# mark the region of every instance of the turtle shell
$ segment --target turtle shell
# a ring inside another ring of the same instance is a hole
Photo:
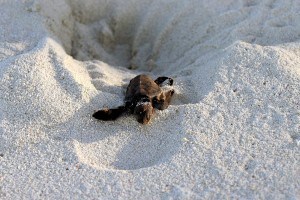
[[[154,97],[159,95],[162,91],[161,89],[154,81],[150,76],[142,74],[137,76],[131,80],[127,88],[127,90],[125,96],[125,102],[132,102],[133,99],[140,97],[146,96],[151,99]]]

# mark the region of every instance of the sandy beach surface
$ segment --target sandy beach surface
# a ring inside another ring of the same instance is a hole
[[[0,5],[0,199],[186,199],[300,199],[300,0],[294,0],[147,0],[1,0]],[[168,109],[156,112],[150,124],[141,126],[132,115],[126,115],[114,121],[104,122],[93,119],[91,115],[98,109],[122,105],[126,87],[130,79],[141,73],[147,74],[154,78],[161,76],[174,77],[175,96]]]

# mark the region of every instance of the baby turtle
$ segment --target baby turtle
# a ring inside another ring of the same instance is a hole
[[[126,112],[136,115],[138,123],[148,124],[154,113],[154,108],[161,110],[166,109],[169,105],[172,97],[174,93],[174,90],[163,91],[161,88],[162,84],[168,79],[168,85],[173,85],[173,79],[168,77],[159,77],[154,81],[150,76],[141,74],[137,76],[131,80],[127,88],[124,101],[124,105],[111,109],[107,109],[99,110],[93,114],[93,117],[97,119],[106,121],[113,120],[117,119],[120,115]]]

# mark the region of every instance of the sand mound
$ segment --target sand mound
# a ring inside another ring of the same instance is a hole
[[[300,127],[299,105],[300,87],[300,28],[299,3],[295,1],[241,1],[175,1],[167,0],[159,1],[137,0],[125,1],[90,0],[84,1],[36,0],[30,1],[0,3],[0,43],[0,184],[0,197],[11,199],[20,196],[24,198],[96,198],[112,199],[118,197],[122,199],[139,198],[176,198],[180,199],[215,198],[296,198],[299,193]],[[100,108],[121,105],[126,85],[131,78],[140,73],[150,74],[154,78],[161,75],[174,77],[176,94],[171,106],[166,110],[157,112],[151,124],[142,127],[132,116],[125,116],[113,122],[101,122],[91,118],[91,113]]]

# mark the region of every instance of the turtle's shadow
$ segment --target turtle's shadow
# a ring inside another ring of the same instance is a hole
[[[181,148],[183,134],[181,128],[182,117],[176,107],[170,106],[166,111],[157,111],[156,115],[150,124],[146,125],[139,124],[133,116],[127,114],[114,121],[100,121],[92,118],[93,111],[100,109],[104,106],[109,104],[113,107],[122,104],[122,97],[117,96],[107,93],[99,93],[88,103],[81,107],[63,126],[68,129],[63,137],[73,141],[76,154],[79,160],[84,163],[98,169],[109,169],[132,170],[153,166],[167,161]]]

